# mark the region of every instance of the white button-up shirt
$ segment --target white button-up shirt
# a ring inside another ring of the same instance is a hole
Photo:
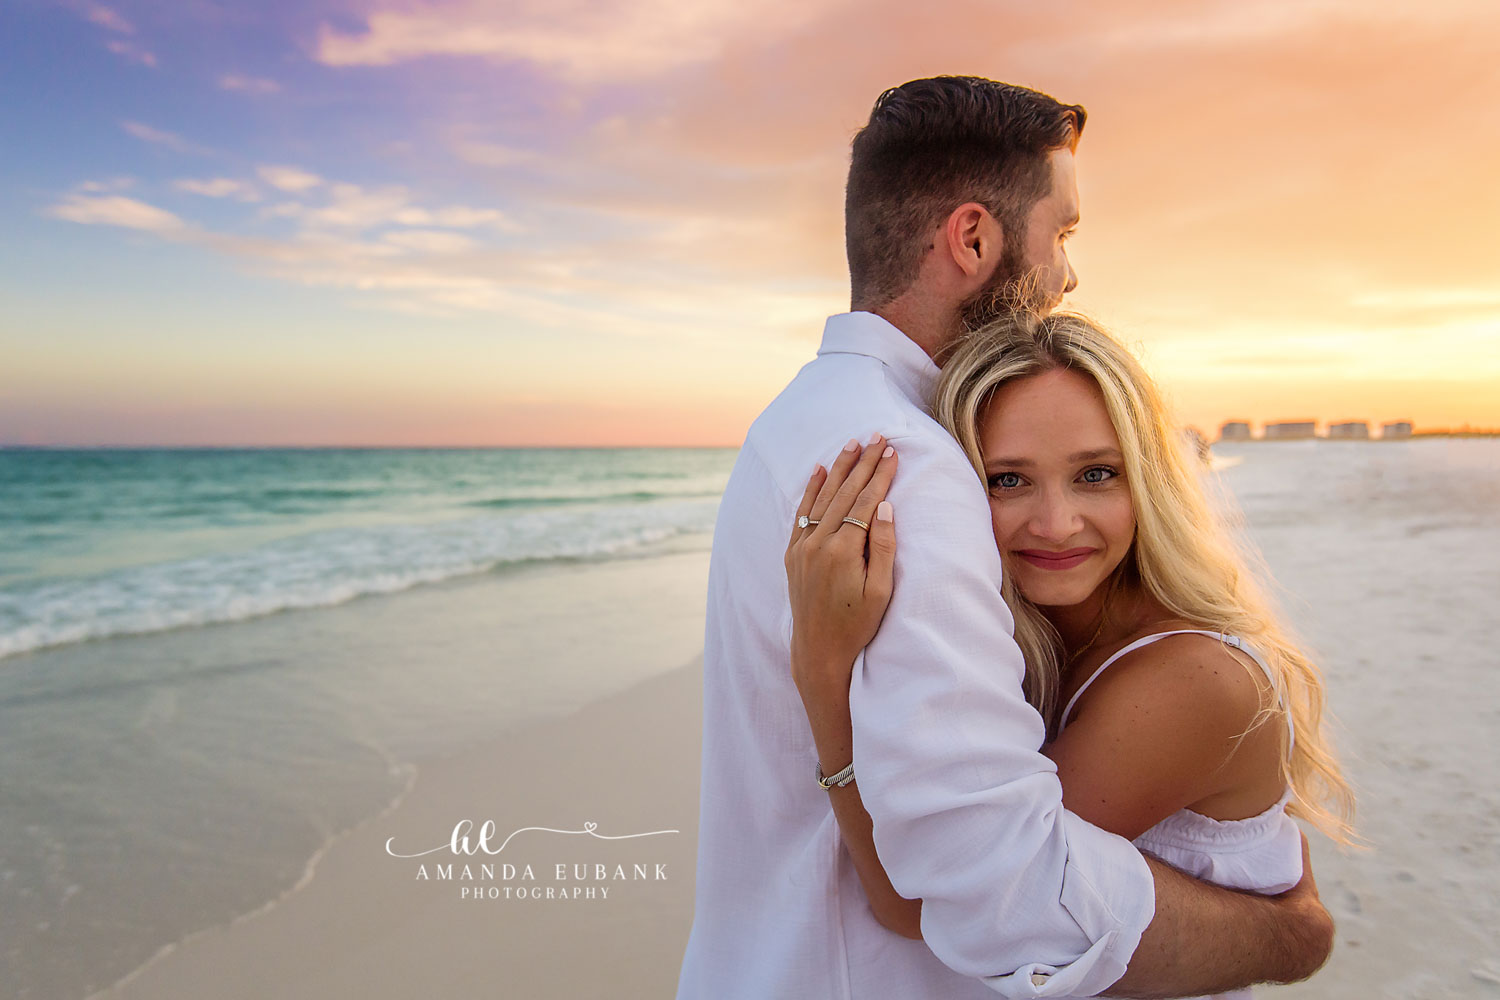
[[[830,317],[820,350],[750,427],[721,502],[711,556],[704,665],[702,781],[695,917],[680,976],[677,1000],[861,1000],[1095,995],[1119,979],[1154,912],[1153,876],[1135,847],[1064,810],[1055,767],[1040,751],[1044,722],[1023,697],[1023,662],[1000,591],[1001,569],[983,486],[957,443],[932,419],[929,402],[939,371],[925,352],[892,325],[870,312]],[[876,922],[824,791],[814,782],[815,744],[790,671],[791,617],[783,559],[799,502],[815,463],[829,464],[852,436],[862,443],[882,432],[898,450],[900,465],[890,492],[898,538],[893,597],[878,634],[854,664],[851,692],[855,773],[881,860],[900,895],[922,899],[922,941],[903,938]]]

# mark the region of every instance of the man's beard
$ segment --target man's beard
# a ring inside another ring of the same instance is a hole
[[[1000,261],[988,285],[960,306],[960,320],[965,331],[973,331],[1004,315],[1015,312],[1026,312],[1039,316],[1049,313],[1058,303],[1058,299],[1045,290],[1041,279],[1045,269],[1041,267],[1026,268],[1023,262],[1024,234],[1022,239],[1005,241]]]

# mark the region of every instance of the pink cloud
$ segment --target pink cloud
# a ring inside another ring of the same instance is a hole
[[[847,9],[811,6],[799,24],[757,26],[722,41],[712,64],[667,63],[660,79],[619,78],[631,100],[613,100],[611,116],[560,140],[539,180],[496,174],[496,184],[515,196],[601,214],[632,227],[616,246],[640,258],[757,281],[803,277],[842,281],[842,190],[849,140],[882,88],[919,76],[959,71],[1022,82],[1087,105],[1091,115],[1079,156],[1085,218],[1078,242],[1084,293],[1092,301],[1163,316],[1168,305],[1193,329],[1227,309],[1332,317],[1352,294],[1388,283],[1418,287],[1494,282],[1484,234],[1500,224],[1500,192],[1489,175],[1500,154],[1500,130],[1488,127],[1485,109],[1500,105],[1500,77],[1488,70],[1487,40],[1500,34],[1500,9],[1459,2],[1382,9],[1349,0],[1244,5],[1167,0],[1145,5],[1080,4],[1065,8],[972,2],[918,9],[890,0],[872,0],[853,19]],[[471,164],[477,160],[457,141],[454,154]]]
[[[681,66],[712,63],[735,37],[770,23],[785,31],[795,30],[818,10],[835,6],[830,0],[817,3],[780,0],[751,6],[732,0],[700,0],[687,4],[672,0],[642,0],[561,4],[538,0],[523,0],[500,7],[471,0],[405,6],[371,5],[363,31],[347,32],[325,25],[319,31],[315,57],[330,66],[382,66],[435,56],[469,57],[529,63],[573,81],[596,83],[613,79],[655,77]]]
[[[174,133],[149,126],[139,122],[127,120],[120,122],[121,127],[130,135],[143,141],[163,146],[176,152],[197,155],[214,155],[214,151],[190,141]]]
[[[180,236],[186,234],[190,227],[174,214],[141,201],[121,196],[97,196],[76,194],[67,197],[47,210],[50,215],[72,222],[89,225],[103,225],[147,231],[164,236]]]
[[[134,34],[135,30],[132,24],[124,17],[116,11],[101,4],[94,3],[87,6],[86,17],[93,23],[114,32],[125,34]]]
[[[254,95],[268,95],[280,92],[281,86],[275,81],[270,79],[230,73],[220,77],[218,83],[221,88],[228,91]]]
[[[322,178],[317,175],[295,167],[268,165],[258,168],[259,176],[267,183],[280,190],[293,193],[299,193],[317,187],[323,183]]]
[[[261,195],[251,183],[229,178],[219,177],[205,180],[195,179],[181,179],[174,182],[173,186],[179,190],[214,198],[232,198],[242,201],[258,201]]]
[[[157,57],[152,53],[133,41],[118,39],[105,43],[108,50],[120,56],[127,61],[139,65],[154,68],[158,65]]]

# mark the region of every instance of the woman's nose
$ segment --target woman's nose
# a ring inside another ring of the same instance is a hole
[[[1061,542],[1075,535],[1081,529],[1081,519],[1075,507],[1065,497],[1059,496],[1045,497],[1034,514],[1032,520],[1032,531],[1039,538],[1051,542]]]

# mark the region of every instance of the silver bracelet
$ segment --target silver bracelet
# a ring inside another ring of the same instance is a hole
[[[815,766],[815,774],[819,786],[825,789],[831,789],[835,783],[840,787],[845,786],[855,780],[853,762],[834,775],[825,778],[821,768],[820,760]]]

